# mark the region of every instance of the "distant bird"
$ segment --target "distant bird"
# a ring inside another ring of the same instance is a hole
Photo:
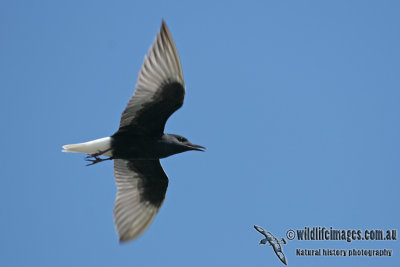
[[[162,204],[164,200],[168,184],[168,178],[161,165],[159,159],[190,150],[205,151],[203,146],[193,144],[184,137],[176,134],[164,134],[164,127],[169,117],[184,104],[185,87],[180,60],[172,37],[164,21],[162,21],[161,29],[147,55],[139,74],[135,91],[122,114],[118,131],[111,136],[84,143],[65,145],[62,152],[73,152],[90,154],[87,158],[91,165],[107,160],[114,160],[114,172],[117,188],[117,194],[114,209],[114,221],[121,242],[132,240],[142,234],[150,225]],[[109,158],[99,158],[104,155]]]
[[[280,242],[275,236],[274,236],[269,232],[266,231],[262,228],[258,226],[254,225],[254,228],[259,232],[265,236],[265,238],[261,240],[259,244],[265,244],[268,242],[273,248],[275,253],[279,259],[280,259],[283,264],[287,265],[287,262],[280,243],[282,242],[282,243],[286,244],[286,241],[283,237]]]

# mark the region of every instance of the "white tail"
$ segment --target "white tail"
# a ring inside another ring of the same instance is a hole
[[[102,138],[87,142],[83,143],[64,145],[63,148],[62,152],[70,152],[77,153],[94,154],[103,151],[109,150],[102,155],[110,157],[112,156],[112,151],[108,149],[112,148],[111,147],[111,138],[109,137],[104,137],[106,138]]]

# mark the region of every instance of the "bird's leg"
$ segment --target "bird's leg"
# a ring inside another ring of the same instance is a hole
[[[103,151],[99,151],[98,153],[88,155],[85,160],[91,162],[91,163],[86,165],[86,166],[90,166],[103,161],[108,160],[112,160],[113,158],[111,157],[103,159],[98,157],[112,149],[110,148],[108,149]]]
[[[102,159],[104,158],[95,157],[94,156],[92,160],[91,158],[87,158],[84,160],[91,162],[91,163],[86,165],[86,166],[90,166],[100,162],[108,160],[112,160],[113,159],[112,157],[106,158]]]
[[[108,149],[101,151],[100,151],[97,153],[91,154],[86,157],[87,158],[93,157],[96,158],[101,155],[111,150],[111,148],[108,148]]]

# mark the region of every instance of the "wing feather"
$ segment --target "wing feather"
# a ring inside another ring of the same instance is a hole
[[[185,93],[185,87],[181,65],[176,47],[171,35],[164,21],[162,21],[162,26],[153,44],[144,60],[143,65],[139,73],[135,91],[122,114],[120,124],[120,128],[134,130],[136,134],[157,135],[162,135],[167,120],[174,112],[182,106]]]
[[[114,159],[114,172],[117,188],[117,194],[114,209],[114,220],[121,242],[128,241],[136,238],[146,230],[153,220],[164,200],[166,191],[168,184],[168,179],[161,166],[159,160],[130,160]]]

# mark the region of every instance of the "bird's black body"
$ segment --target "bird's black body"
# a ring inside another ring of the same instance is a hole
[[[162,147],[158,144],[160,139],[156,137],[139,135],[132,133],[129,131],[117,131],[112,137],[111,142],[112,152],[113,158],[118,159],[128,159],[126,160],[134,159],[143,160],[164,158],[160,157],[162,153]]]
[[[114,172],[117,188],[117,195],[114,210],[114,220],[121,242],[131,240],[137,237],[146,230],[153,220],[164,200],[168,184],[168,178],[161,166],[159,159],[175,154],[191,150],[204,151],[204,147],[193,144],[183,137],[175,134],[164,134],[165,124],[170,116],[183,105],[185,93],[185,87],[180,60],[171,35],[164,21],[154,43],[145,59],[139,74],[135,91],[122,114],[118,131],[110,137],[103,138],[84,143],[63,146],[65,152],[74,152],[90,154],[86,160],[91,161],[91,165],[107,160],[114,160]],[[109,158],[103,159],[98,156],[108,156]]]
[[[148,136],[140,135],[133,133],[129,131],[117,131],[112,137],[111,143],[112,149],[112,154],[114,159],[139,160],[148,160],[159,159],[167,157],[172,155],[190,150],[198,150],[189,148],[183,145],[167,142],[171,136],[173,137],[178,135],[163,134],[161,137]]]

